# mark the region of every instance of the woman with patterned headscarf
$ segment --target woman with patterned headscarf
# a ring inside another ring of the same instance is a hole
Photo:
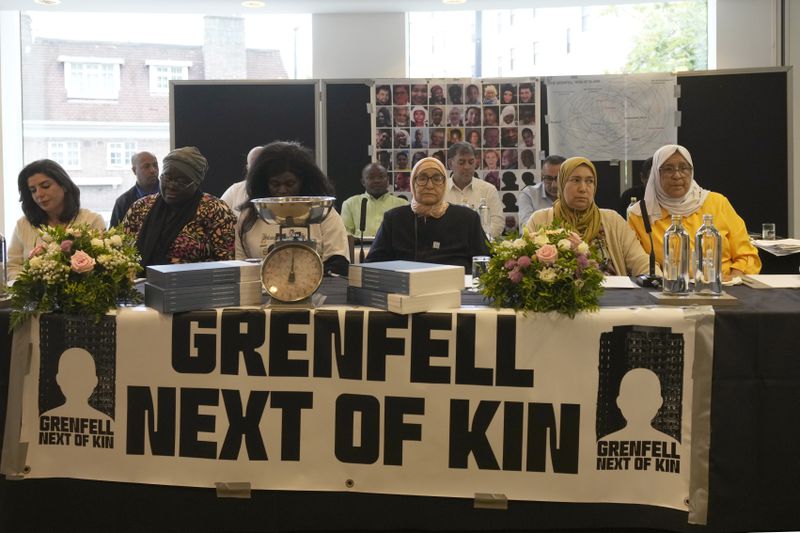
[[[471,270],[472,256],[488,254],[486,238],[477,213],[471,209],[463,206],[450,204],[445,201],[446,180],[447,170],[441,161],[433,157],[427,157],[416,163],[411,172],[412,201],[410,205],[397,207],[386,212],[365,262],[396,260],[408,260],[461,266]]]
[[[191,263],[234,259],[234,230],[236,219],[229,207],[216,197],[202,192],[200,185],[205,177],[208,166],[206,159],[196,147],[184,147],[172,151],[163,159],[159,193],[142,198],[133,204],[123,220],[123,228],[129,233],[137,235],[137,246],[142,257],[142,266],[176,263]]]
[[[644,196],[647,214],[652,228],[652,235],[656,258],[660,264],[663,259],[663,236],[670,225],[672,215],[680,215],[684,227],[691,237],[690,244],[694,248],[694,235],[701,225],[703,214],[713,214],[713,222],[722,237],[722,274],[724,281],[743,274],[757,274],[761,268],[761,262],[756,249],[750,242],[745,223],[738,215],[726,197],[721,194],[705,190],[694,180],[692,159],[688,150],[680,145],[665,145],[655,152]],[[628,222],[635,231],[645,250],[649,253],[650,240],[645,230],[641,203],[637,203],[628,210]]]
[[[594,201],[597,185],[597,172],[591,161],[582,157],[574,157],[568,159],[562,164],[558,174],[558,196],[552,207],[535,211],[527,223],[528,230],[532,231],[541,226],[548,225],[556,220],[577,231],[585,242],[597,250],[601,260],[600,268],[608,275],[639,275],[649,273],[649,258],[634,234],[620,215],[611,209],[599,209]]]

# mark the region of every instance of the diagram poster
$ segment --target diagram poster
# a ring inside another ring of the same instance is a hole
[[[676,143],[679,118],[677,107],[677,77],[669,74],[638,74],[634,75],[552,77],[546,80],[548,109],[545,119],[549,133],[549,152],[567,157],[582,156],[592,160],[636,160],[649,158],[660,146]]]

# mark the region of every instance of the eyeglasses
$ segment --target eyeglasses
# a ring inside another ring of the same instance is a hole
[[[440,174],[436,174],[432,176],[419,175],[414,178],[415,183],[422,185],[427,185],[430,180],[434,185],[439,185],[445,182],[446,177]]]
[[[670,166],[663,166],[659,168],[660,172],[666,175],[673,175],[677,173],[684,175],[689,174],[693,169],[693,167],[688,165],[680,165],[676,167]]]
[[[557,180],[557,177],[553,176],[543,175],[542,177],[542,181],[544,182],[551,183]]]
[[[159,180],[163,186],[167,186],[181,190],[186,190],[190,188],[195,185],[195,182],[189,179],[175,178],[165,174],[161,174]]]

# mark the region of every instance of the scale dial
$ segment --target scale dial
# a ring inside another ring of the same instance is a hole
[[[261,277],[263,286],[270,297],[281,302],[290,303],[298,302],[311,297],[320,285],[324,274],[322,261],[318,253],[310,245],[296,242],[290,242],[277,245],[273,250],[269,252],[262,262]]]

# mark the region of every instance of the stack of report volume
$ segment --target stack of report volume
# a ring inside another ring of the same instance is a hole
[[[145,305],[164,313],[172,313],[193,310],[232,306],[259,305],[261,300],[260,264],[234,260],[213,262],[148,266],[145,287]]]
[[[373,263],[351,264],[349,268],[349,285],[347,291],[347,301],[351,304],[373,307],[401,314],[408,314],[436,309],[457,308],[461,306],[461,291],[464,287],[464,267],[408,261],[387,261]]]

